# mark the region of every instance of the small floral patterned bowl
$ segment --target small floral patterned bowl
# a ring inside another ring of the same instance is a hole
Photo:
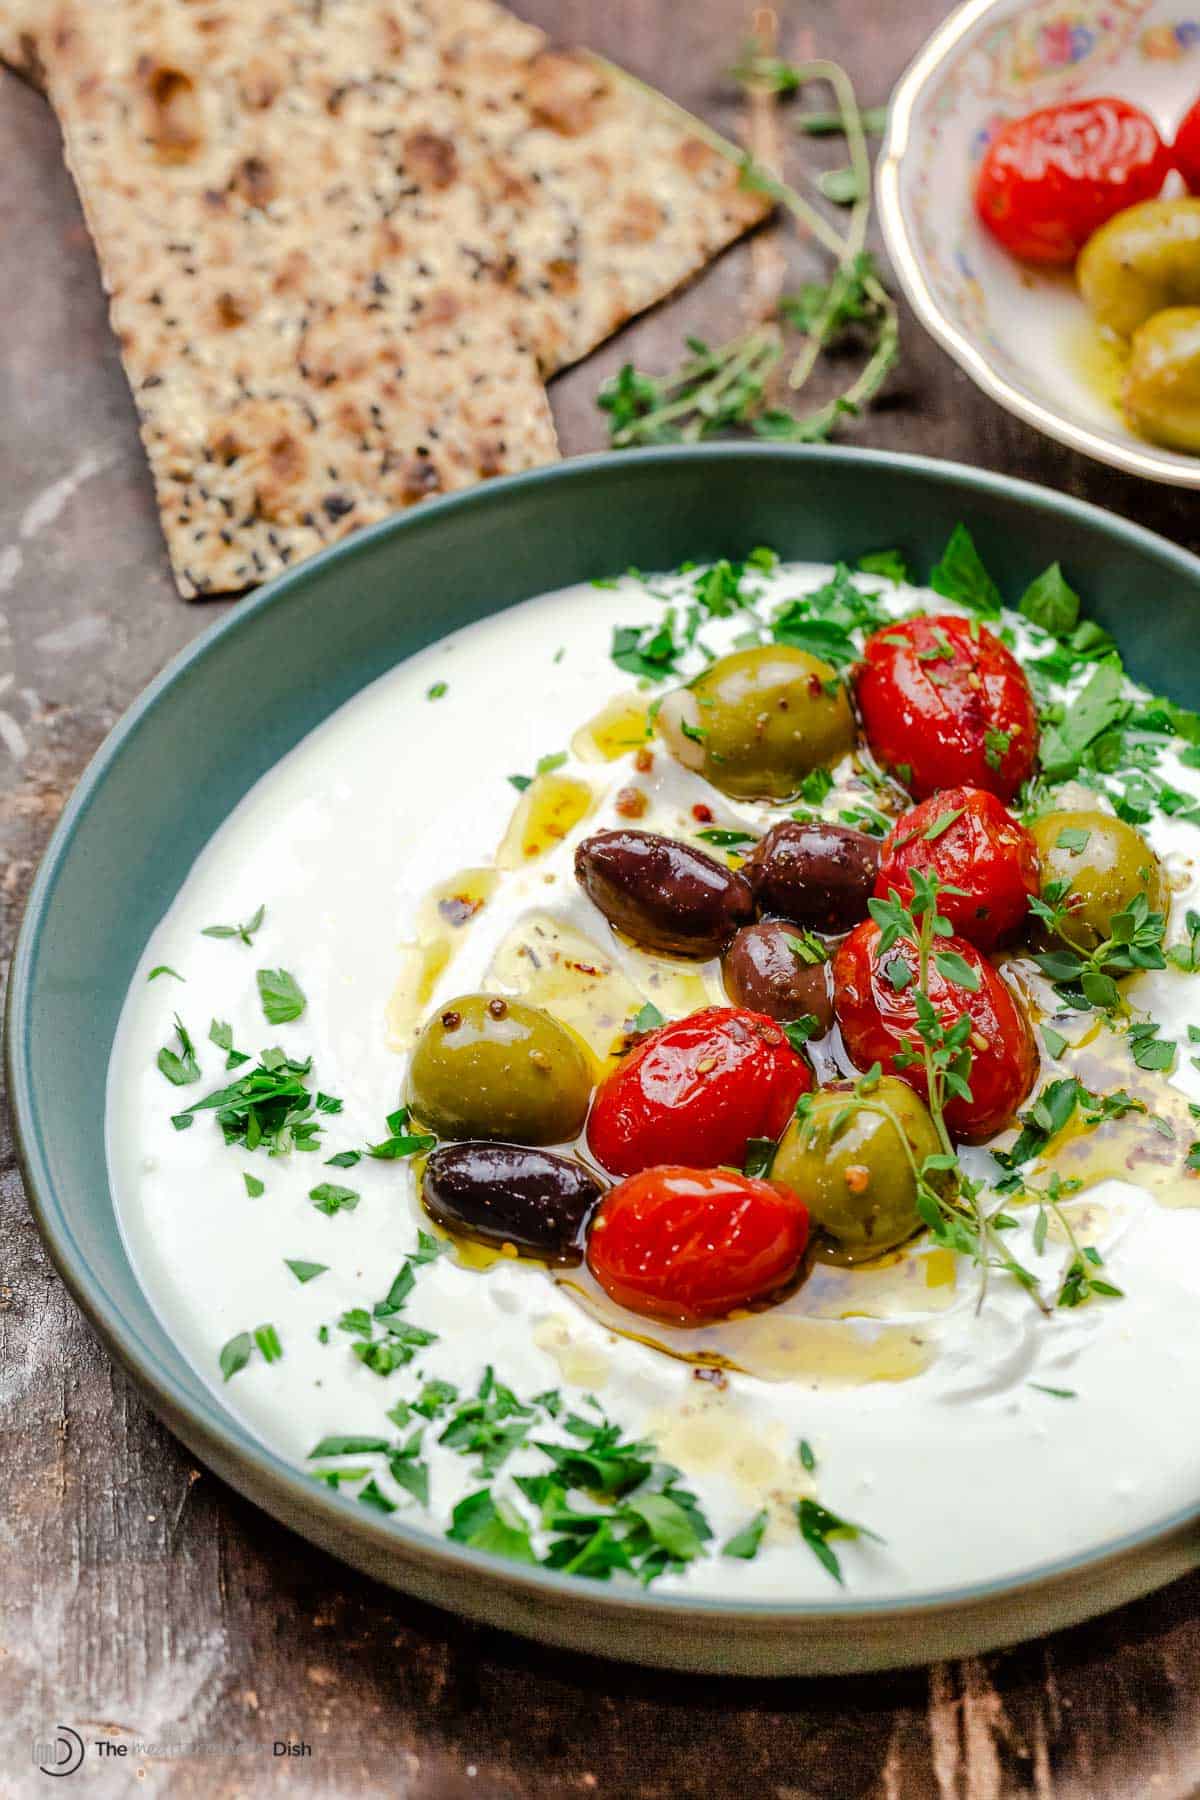
[[[1008,119],[1068,98],[1110,92],[1145,107],[1167,138],[1200,92],[1200,0],[967,0],[929,40],[896,87],[877,179],[882,228],[896,274],[921,322],[986,393],[1051,437],[1108,464],[1163,482],[1200,489],[1200,458],[1156,448],[1127,428],[1118,405],[1120,361],[1092,326],[1068,272],[1032,270],[1009,256],[980,226],[971,203],[975,174],[991,134]]]

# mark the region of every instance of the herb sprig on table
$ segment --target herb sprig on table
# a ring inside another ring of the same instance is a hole
[[[752,42],[732,74],[751,99],[795,95],[818,83],[832,88],[836,112],[800,114],[799,127],[811,135],[842,134],[850,157],[846,168],[827,172],[813,183],[822,197],[850,209],[843,228],[751,156],[740,158],[742,187],[767,196],[795,221],[802,235],[820,244],[834,260],[828,281],[806,283],[795,293],[781,297],[769,316],[743,333],[717,346],[693,335],[684,340],[688,355],[676,370],[658,377],[626,364],[600,392],[597,403],[608,415],[613,448],[706,438],[725,431],[743,429],[773,441],[820,442],[832,436],[841,421],[857,416],[876,397],[899,354],[899,315],[866,244],[871,207],[870,165],[866,133],[878,125],[878,113],[861,110],[848,76],[839,65],[823,59],[796,65],[786,63]],[[852,339],[863,344],[863,358],[855,375],[839,393],[815,408],[798,410],[796,402],[825,350],[840,349]],[[737,154],[718,134],[703,133],[723,155]],[[785,382],[781,366],[791,356]]]

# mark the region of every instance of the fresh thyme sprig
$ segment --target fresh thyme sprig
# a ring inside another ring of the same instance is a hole
[[[1011,1252],[1002,1234],[1016,1223],[1001,1206],[987,1211],[984,1183],[967,1175],[956,1152],[944,1115],[948,1099],[972,1100],[970,1077],[974,1053],[972,1020],[965,1011],[950,1020],[935,1006],[930,994],[930,973],[935,968],[944,980],[971,992],[979,988],[979,973],[957,952],[937,947],[952,935],[952,924],[938,908],[939,897],[962,891],[914,867],[907,872],[914,893],[907,906],[893,888],[886,899],[872,899],[869,912],[880,929],[877,952],[885,974],[899,992],[912,988],[916,1034],[906,1040],[893,1062],[899,1071],[921,1064],[927,1103],[941,1149],[918,1165],[903,1127],[885,1101],[868,1098],[868,1104],[889,1117],[910,1161],[916,1184],[916,1208],[935,1243],[967,1257],[980,1269],[979,1307],[984,1302],[991,1270],[1003,1270],[1026,1289],[1043,1312],[1048,1310],[1039,1293],[1037,1279]],[[879,1074],[872,1070],[859,1084],[859,1092]]]
[[[837,122],[847,144],[849,163],[832,192],[818,180],[818,190],[851,208],[844,231],[835,226],[802,195],[749,156],[740,156],[740,185],[767,196],[794,218],[803,236],[815,240],[834,257],[835,267],[827,283],[810,283],[796,295],[782,297],[772,317],[716,347],[694,336],[685,340],[689,355],[677,370],[664,376],[649,375],[628,364],[601,390],[597,403],[609,416],[610,441],[615,448],[675,441],[694,441],[739,427],[775,441],[814,442],[827,440],[843,417],[856,416],[877,394],[899,353],[898,312],[866,247],[871,198],[867,125],[846,72],[825,58],[794,66],[765,55],[752,43],[733,73],[748,93],[794,94],[813,83],[826,83],[834,94]],[[854,379],[830,401],[807,413],[771,403],[771,377],[785,353],[785,331],[798,331],[802,339],[789,369],[788,388],[795,395],[805,386],[823,352],[853,331],[865,336],[867,357]],[[725,156],[739,155],[725,140],[705,129],[700,134]]]

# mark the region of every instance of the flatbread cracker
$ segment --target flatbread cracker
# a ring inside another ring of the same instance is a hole
[[[668,296],[770,210],[770,200],[740,184],[740,164],[680,108],[589,52],[552,49],[545,35],[489,0],[444,0],[438,11],[438,35],[447,78],[484,150],[479,177],[488,195],[492,227],[514,262],[513,281],[522,299],[527,327],[546,374],[580,359],[634,315]]]
[[[241,590],[355,528],[423,498],[558,455],[542,377],[585,354],[629,317],[669,293],[765,211],[763,197],[740,189],[736,164],[678,109],[586,53],[551,51],[544,33],[487,0],[55,0],[0,0],[0,52],[40,64],[98,252],[180,589],[187,595]]]
[[[266,6],[109,0],[103,11],[65,0],[37,41],[71,165],[97,245],[179,587],[186,595],[244,589],[357,527],[428,496],[556,458],[550,409],[476,188],[458,169],[459,104],[440,91],[430,5],[327,0],[319,13],[286,0]]]

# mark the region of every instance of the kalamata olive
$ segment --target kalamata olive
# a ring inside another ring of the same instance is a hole
[[[545,1260],[563,1263],[580,1261],[579,1240],[583,1223],[603,1192],[600,1184],[579,1162],[538,1149],[506,1143],[467,1142],[439,1148],[427,1159],[422,1184],[422,1198],[429,1215],[449,1229],[487,1244],[508,1244]]]
[[[833,1015],[830,964],[818,945],[799,939],[796,927],[783,921],[765,921],[741,928],[728,946],[721,965],[726,992],[733,1003],[785,1023],[812,1013],[825,1031],[831,1026]]]
[[[773,827],[762,839],[744,867],[760,909],[816,930],[845,931],[866,916],[879,862],[879,843],[868,835],[839,824],[786,820]]]
[[[705,958],[717,954],[741,924],[753,918],[754,899],[747,879],[687,844],[657,834],[631,829],[618,829],[592,835],[576,848],[575,871],[580,885],[612,925],[648,949],[667,954]]]

